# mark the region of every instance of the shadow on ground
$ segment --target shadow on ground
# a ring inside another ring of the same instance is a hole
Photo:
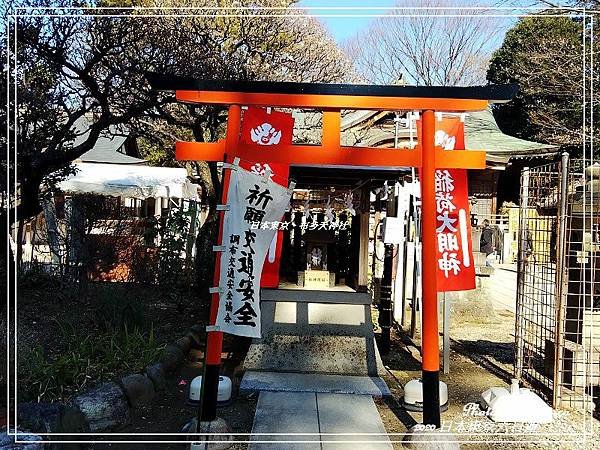
[[[494,342],[487,340],[452,340],[452,349],[456,352],[466,357],[508,383],[514,376],[510,369],[514,364],[514,343]]]

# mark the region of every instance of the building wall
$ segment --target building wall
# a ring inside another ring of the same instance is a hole
[[[486,169],[484,170],[468,170],[468,177],[469,197],[475,200],[471,205],[471,213],[477,215],[482,220],[496,214],[497,204],[498,170]]]

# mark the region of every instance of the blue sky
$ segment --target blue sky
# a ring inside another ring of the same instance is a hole
[[[385,14],[385,10],[370,9],[364,10],[319,10],[313,8],[317,7],[367,7],[371,8],[382,7],[392,7],[396,3],[395,0],[376,0],[373,2],[362,0],[300,0],[298,6],[311,8],[309,12],[316,15],[321,14],[355,15],[366,14]],[[353,36],[356,32],[367,27],[369,23],[374,18],[364,17],[322,17],[318,19],[323,22],[334,38],[339,43],[348,38]]]
[[[385,14],[390,11],[385,9],[396,6],[398,0],[299,0],[297,6],[308,8],[308,13],[317,16],[322,15],[318,19],[324,24],[336,41],[340,43],[353,36],[358,32],[367,28],[370,22],[376,18],[372,17],[357,17],[361,15],[370,15]],[[486,0],[479,2],[467,2],[466,4],[481,6],[492,4],[501,5],[505,7],[514,7],[513,13],[519,10],[519,7],[530,7],[536,3],[534,0],[506,0],[502,1]],[[517,20],[515,19],[507,19],[507,29]],[[332,15],[358,16],[356,17],[330,17]],[[453,5],[460,6],[462,2],[457,0]],[[354,8],[362,8],[355,10],[341,8]],[[521,9],[520,12],[527,12],[527,9]],[[556,4],[561,5],[561,1],[557,0]]]

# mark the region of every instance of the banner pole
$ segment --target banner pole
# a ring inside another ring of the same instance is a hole
[[[433,110],[424,110],[422,121],[422,142],[420,143],[422,155],[421,178],[422,232],[422,333],[422,376],[423,398],[423,424],[430,425],[440,428],[441,424],[439,396],[439,371],[440,367],[439,348],[437,286],[436,224],[435,179],[436,164],[435,159],[435,116]]]
[[[443,317],[444,315],[443,324],[443,374],[449,374],[450,354],[450,338],[449,334],[450,330],[450,301],[445,292],[443,294]]]
[[[212,330],[207,332],[207,339],[204,358],[203,373],[199,411],[200,420],[198,424],[215,420],[216,414],[222,346],[223,342],[223,332]],[[241,107],[237,105],[230,105],[228,115],[224,162],[227,162],[227,154],[232,152],[239,139],[239,135],[241,119]],[[216,322],[220,300],[219,292],[211,293],[211,299],[209,325],[214,326]],[[228,189],[231,170],[224,169],[221,187],[221,204],[227,204]],[[219,286],[220,278],[220,254],[215,254],[214,286]],[[221,211],[219,217],[219,227],[217,242],[220,246],[223,238],[223,215],[226,211]]]

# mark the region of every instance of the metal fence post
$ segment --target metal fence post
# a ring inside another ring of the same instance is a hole
[[[524,283],[525,259],[525,250],[524,246],[527,236],[527,212],[529,200],[529,168],[525,167],[522,172],[521,181],[521,191],[519,225],[518,258],[517,285],[516,313],[515,328],[516,353],[515,368],[515,378],[521,379],[523,367],[523,338],[522,334],[524,325],[523,314],[523,307],[522,303],[524,299],[523,291]]]
[[[561,383],[564,339],[564,297],[565,293],[564,284],[564,272],[566,253],[567,198],[568,194],[569,154],[565,152],[562,154],[560,170],[560,178],[559,201],[556,258],[555,295],[556,314],[554,367],[553,378],[553,397],[552,402],[554,407],[559,407],[561,399],[561,393],[562,381]]]

